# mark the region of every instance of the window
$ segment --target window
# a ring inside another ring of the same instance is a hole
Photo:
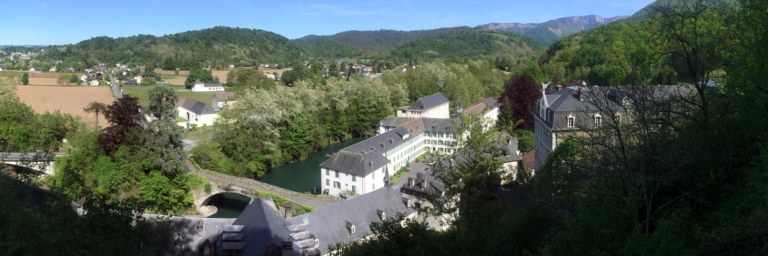
[[[330,184],[330,183],[329,179],[326,179],[326,185],[329,186]]]
[[[594,118],[594,122],[595,126],[600,126],[602,123],[602,117],[600,116],[595,116]]]
[[[352,175],[352,181],[355,182],[356,180],[356,175]]]
[[[372,179],[375,179],[375,172],[372,172],[371,175],[372,175]]]
[[[371,191],[375,190],[375,183],[372,183],[371,186]]]
[[[326,171],[326,176],[330,176],[329,170],[327,168]]]
[[[355,193],[356,193],[356,187],[354,184],[352,187],[352,192]]]
[[[574,123],[575,119],[574,117],[568,117],[567,122],[567,126],[570,127],[574,127]]]
[[[339,172],[337,171],[335,171],[335,177],[338,178],[339,176]]]

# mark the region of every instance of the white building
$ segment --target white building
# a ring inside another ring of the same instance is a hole
[[[204,83],[198,80],[193,83],[192,90],[194,92],[201,92],[220,91],[224,91],[224,86],[220,83]]]
[[[94,79],[90,81],[89,84],[89,85],[94,86],[99,86],[100,84],[99,80],[98,79]]]
[[[327,159],[321,166],[321,191],[333,195],[337,195],[341,192],[348,191],[358,194],[365,194],[384,186],[384,175],[390,175],[424,153],[431,151],[440,154],[451,154],[455,152],[457,145],[453,135],[456,130],[455,126],[461,123],[461,117],[451,118],[448,112],[448,101],[440,94],[434,94],[420,99],[413,105],[418,107],[425,106],[418,115],[428,114],[435,116],[439,114],[443,118],[429,117],[388,117],[380,123],[380,134],[341,150]],[[498,105],[494,99],[487,99],[478,103],[483,107],[471,106],[479,113],[492,115],[498,112]]]
[[[219,116],[214,110],[204,103],[188,98],[181,97],[177,103],[176,117],[188,120],[185,122],[178,122],[179,125],[189,129],[192,124],[195,124],[200,127],[213,125],[216,120]]]
[[[234,92],[217,92],[216,94],[212,96],[212,105],[215,111],[219,111],[219,110],[224,108],[224,107],[232,105],[235,101],[235,97]]]
[[[442,118],[449,118],[449,102],[441,93],[438,93],[418,99],[413,105],[398,108],[396,116],[399,117],[408,117],[417,118],[421,117]]]

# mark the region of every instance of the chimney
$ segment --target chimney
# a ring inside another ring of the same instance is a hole
[[[457,114],[461,114],[462,112],[462,105],[460,100],[459,100],[456,107],[456,112]]]
[[[561,85],[557,85],[556,88],[556,92],[560,92],[562,90],[562,86]]]
[[[385,187],[389,187],[391,185],[390,182],[391,184],[391,179],[389,174],[388,171],[385,173],[384,180],[384,185]]]
[[[377,215],[379,216],[381,220],[385,220],[386,219],[385,212],[381,210],[378,210],[377,208]]]
[[[579,88],[578,91],[578,97],[580,101],[583,101],[583,95],[582,88]]]
[[[454,167],[455,163],[453,158],[451,158],[450,161],[450,166],[453,167]]]
[[[409,177],[408,180],[408,185],[409,187],[413,187],[414,185],[414,179],[411,177]]]
[[[292,207],[290,203],[286,203],[284,206],[285,212],[285,218],[291,218],[292,216]]]

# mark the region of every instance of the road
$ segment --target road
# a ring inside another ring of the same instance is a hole
[[[55,157],[61,157],[66,155],[66,153],[56,153],[48,155],[49,154],[44,154],[36,155],[36,153],[32,153],[32,152],[24,154],[24,153],[13,152],[9,153],[5,152],[0,152],[0,160],[7,161],[33,160],[34,158],[43,159],[51,157],[51,155]]]
[[[200,171],[194,166],[188,162],[189,171],[215,182],[232,185],[253,190],[257,190],[272,193],[283,197],[289,200],[318,209],[330,206],[338,202],[338,201],[325,198],[319,198],[297,192],[290,191],[257,181],[255,180],[218,173],[210,173],[207,171]]]

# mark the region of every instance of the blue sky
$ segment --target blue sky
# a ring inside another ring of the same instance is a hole
[[[314,1],[288,1],[206,0],[170,1],[152,0],[108,1],[82,0],[78,1],[52,0],[3,0],[0,28],[0,45],[15,44],[63,44],[74,43],[97,36],[123,37],[139,34],[163,35],[192,30],[221,26],[262,29],[280,34],[290,39],[298,38],[310,34],[329,35],[348,30],[373,30],[380,29],[415,30],[459,26],[473,26],[495,22],[505,23],[514,22],[541,22],[561,17],[596,14],[605,17],[630,15],[653,1],[651,0],[555,0],[445,1],[377,0],[335,1],[320,0]]]

